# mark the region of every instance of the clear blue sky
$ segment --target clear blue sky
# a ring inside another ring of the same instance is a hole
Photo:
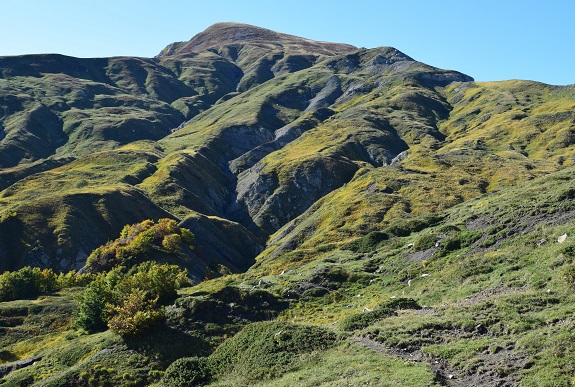
[[[226,21],[242,22],[316,40],[350,43],[359,47],[393,46],[416,59],[434,66],[461,71],[480,81],[512,79],[526,79],[561,85],[575,83],[575,0],[378,0],[319,1],[315,0],[266,1],[182,0],[149,1],[145,0],[50,0],[2,0],[0,19],[0,56],[39,53],[58,53],[81,57],[102,57],[122,55],[152,57],[172,41],[185,41],[215,22]]]

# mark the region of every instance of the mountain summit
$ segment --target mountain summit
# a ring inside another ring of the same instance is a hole
[[[358,48],[348,44],[321,42],[286,34],[247,24],[227,22],[214,24],[195,36],[189,42],[181,42],[173,43],[168,46],[158,56],[178,55],[201,52],[206,50],[219,48],[223,46],[234,45],[246,45],[244,44],[263,46],[273,51],[278,49],[301,50],[312,51],[318,54],[330,55],[353,51]]]

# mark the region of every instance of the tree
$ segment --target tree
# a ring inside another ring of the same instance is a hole
[[[78,301],[78,313],[76,321],[77,326],[84,329],[89,332],[104,331],[107,327],[106,305],[112,301],[113,297],[112,291],[108,286],[103,276],[102,276],[90,284],[84,291]]]
[[[160,257],[173,259],[175,257],[180,258],[186,255],[187,246],[193,249],[194,235],[190,230],[179,227],[176,221],[172,219],[159,219],[156,225],[151,219],[124,227],[119,238],[94,250],[87,259],[86,268],[89,272],[94,272],[110,270],[117,265],[130,266]]]
[[[161,265],[151,261],[147,261],[132,268],[128,271],[123,267],[117,267],[106,274],[100,274],[98,278],[87,287],[78,301],[79,310],[76,325],[90,332],[101,331],[109,328],[116,333],[125,336],[137,334],[157,323],[163,316],[163,305],[172,301],[177,295],[177,289],[189,283],[187,272],[174,265],[163,264]]]
[[[130,336],[138,334],[157,323],[163,316],[163,309],[157,306],[158,297],[152,299],[148,299],[146,291],[136,288],[118,305],[114,305],[108,304],[108,308],[107,313],[112,316],[108,321],[107,325],[113,332],[122,336]]]

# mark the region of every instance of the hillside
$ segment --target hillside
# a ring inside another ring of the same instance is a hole
[[[108,252],[86,264],[89,254],[100,246],[117,246],[117,261],[129,266],[147,259],[186,267],[194,286],[180,290],[179,297],[166,304],[162,321],[145,336],[121,337],[110,331],[87,334],[71,324],[84,286],[46,290],[38,299],[0,302],[0,348],[0,384],[13,385],[143,385],[152,384],[181,385],[195,377],[215,385],[331,385],[566,385],[574,380],[573,362],[573,233],[575,229],[575,86],[550,86],[530,81],[476,82],[468,75],[423,64],[392,47],[358,48],[346,44],[318,42],[239,23],[218,23],[186,42],[171,43],[154,58],[125,57],[82,59],[51,54],[0,58],[0,271],[15,271],[27,265],[62,272],[73,270],[105,273],[111,269]],[[163,242],[142,250],[125,227],[147,220],[173,219],[196,236],[193,244],[176,248]],[[190,371],[205,368],[202,378]],[[21,367],[17,361],[34,359]]]

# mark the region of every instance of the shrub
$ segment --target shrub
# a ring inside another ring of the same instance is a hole
[[[120,282],[116,286],[118,291],[124,294],[129,294],[131,290],[136,288],[148,292],[151,298],[157,297],[159,303],[164,304],[169,302],[176,298],[178,289],[190,283],[187,277],[187,271],[180,269],[177,265],[159,264],[149,261],[132,268]]]
[[[571,245],[566,246],[559,251],[566,256],[571,258],[575,258],[575,244]]]
[[[58,277],[51,268],[42,270],[36,267],[34,268],[27,266],[14,272],[6,272],[0,275],[0,301],[8,301],[18,299],[37,297],[41,292],[50,292],[60,289],[57,279]]]
[[[123,336],[130,336],[138,334],[157,323],[163,316],[163,310],[157,307],[158,298],[148,299],[145,291],[138,289],[133,289],[131,293],[118,305],[114,305],[108,304],[106,313],[111,316],[108,320],[107,325],[113,333]]]
[[[385,231],[393,235],[401,237],[409,236],[412,233],[421,231],[429,227],[433,226],[437,224],[444,219],[444,216],[439,214],[430,214],[416,218],[401,220],[398,221],[389,226]]]
[[[348,244],[347,248],[355,252],[362,253],[367,253],[375,250],[382,246],[390,237],[388,233],[377,231],[373,231],[363,237]]]
[[[377,310],[361,313],[355,314],[347,317],[341,322],[340,326],[342,330],[349,331],[363,329],[367,327],[376,321],[380,319],[394,315],[396,313],[390,308],[378,308]]]
[[[72,270],[67,273],[60,273],[56,279],[57,287],[61,289],[75,287],[84,287],[90,284],[96,277],[94,274],[88,273],[84,273],[80,274]]]
[[[285,373],[298,368],[303,354],[326,349],[334,345],[336,341],[336,335],[328,330],[318,327],[301,325],[284,322],[257,322],[247,326],[235,336],[227,340],[221,345],[216,350],[210,357],[214,366],[214,373],[219,376],[231,373],[236,375],[246,383],[275,378]]]
[[[415,241],[413,247],[415,251],[427,250],[428,249],[434,247],[438,239],[435,235],[431,234],[426,234],[421,237]]]
[[[414,309],[421,309],[421,306],[414,300],[410,298],[396,298],[385,302],[379,305],[375,310],[367,312],[351,315],[344,319],[340,325],[343,330],[350,331],[364,329],[378,320],[395,315],[395,310]]]
[[[95,332],[104,330],[107,328],[105,311],[106,305],[112,297],[110,288],[107,285],[103,277],[91,283],[84,291],[78,299],[78,310],[75,324],[79,327],[84,329],[89,332]]]
[[[569,264],[563,268],[563,277],[567,285],[571,287],[571,288],[575,288],[575,264]]]
[[[85,286],[93,280],[94,276],[90,274],[78,274],[74,271],[65,274],[63,273],[57,274],[51,269],[47,269],[33,268],[28,266],[13,272],[5,272],[0,275],[0,301],[9,301],[17,299],[30,298],[35,297],[44,292],[51,292],[66,288],[77,286]]]
[[[421,309],[421,307],[413,298],[407,298],[402,297],[398,298],[392,299],[381,304],[380,307],[389,308],[396,310],[416,309],[417,310]]]
[[[124,226],[118,239],[94,250],[87,259],[86,267],[88,271],[95,272],[109,270],[116,266],[130,266],[150,260],[155,256],[182,255],[186,246],[192,247],[195,238],[192,232],[187,229],[178,227],[177,222],[171,219],[159,219],[156,225],[151,219],[131,225]]]
[[[185,228],[181,228],[180,231],[182,239],[182,241],[188,245],[189,247],[193,247],[193,246],[195,242],[195,237],[193,233],[189,230]]]
[[[441,250],[440,254],[444,255],[450,252],[464,248],[469,246],[479,239],[482,235],[481,232],[476,231],[472,231],[464,229],[464,230],[456,234],[450,236],[441,241]]]
[[[210,382],[212,378],[212,369],[210,360],[207,358],[188,357],[184,358],[181,358],[173,362],[166,370],[162,380],[162,384],[167,387],[188,386],[200,386]]]
[[[132,268],[127,273],[123,267],[116,268],[105,274],[100,274],[97,279],[88,286],[78,300],[78,313],[76,321],[77,326],[90,332],[101,331],[108,327],[118,334],[125,336],[138,334],[158,322],[163,316],[163,309],[161,305],[172,301],[177,295],[177,289],[189,282],[185,272],[174,265],[161,265],[154,262],[146,262]]]
[[[177,234],[170,234],[163,237],[162,244],[163,248],[167,251],[173,253],[177,252],[179,246],[182,240],[181,236]]]

